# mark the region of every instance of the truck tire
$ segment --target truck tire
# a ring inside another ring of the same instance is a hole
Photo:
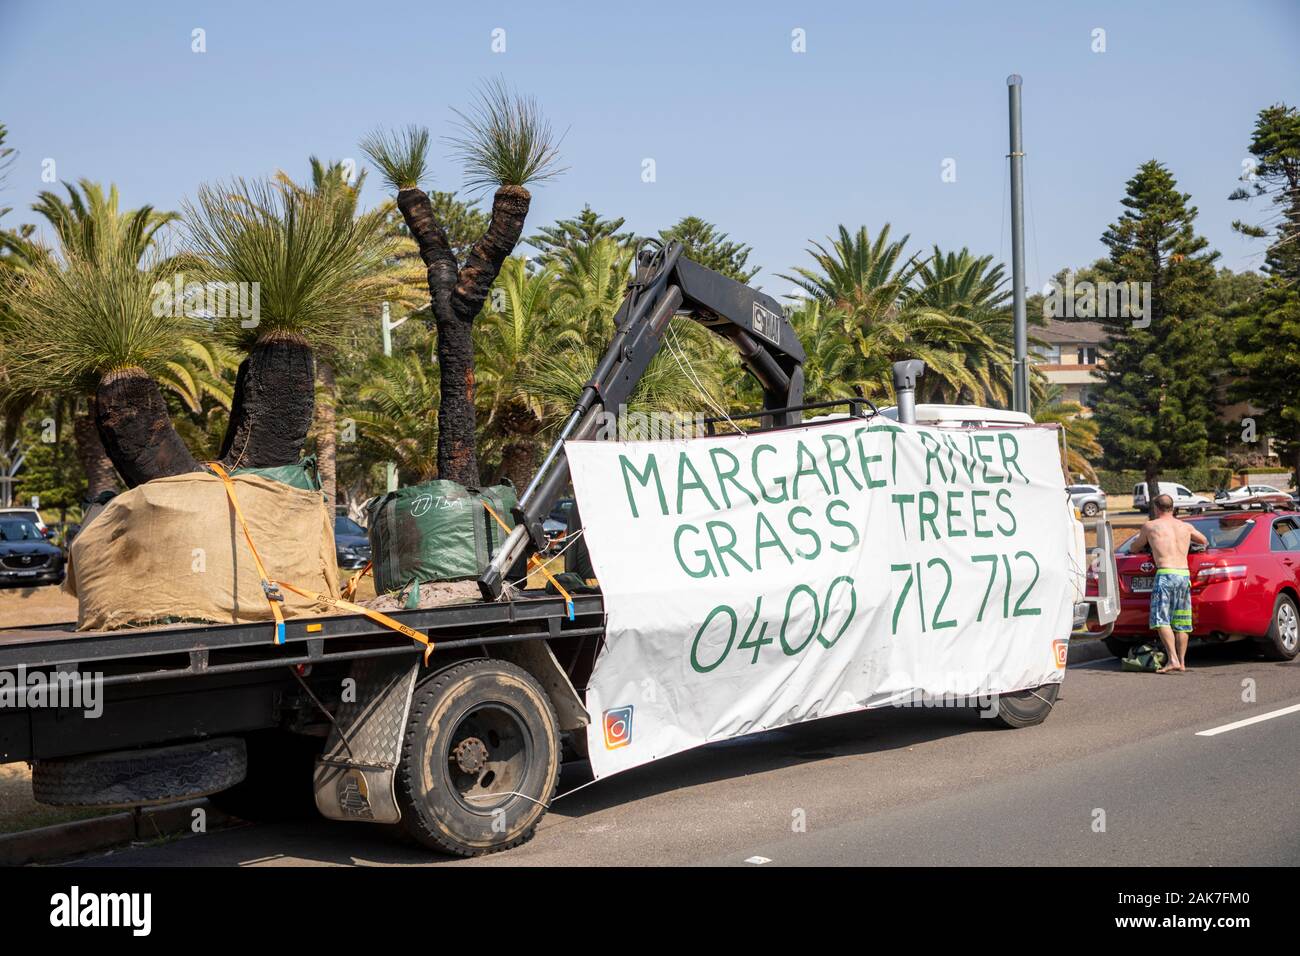
[[[324,738],[289,733],[281,730],[261,730],[244,735],[247,757],[246,777],[234,786],[210,796],[212,804],[227,814],[249,822],[274,822],[312,818],[316,812],[313,785],[314,762],[323,750]]]
[[[33,796],[40,803],[56,806],[81,807],[129,807],[153,805],[206,796],[228,788],[244,778],[247,767],[246,745],[240,738],[224,737],[170,746],[103,753],[87,756],[36,761],[32,769]]]
[[[1036,725],[1041,723],[1047,718],[1054,706],[1060,687],[1060,683],[1050,683],[1032,689],[1000,695],[997,702],[997,712],[993,719],[997,725],[1004,728],[1017,729]]]
[[[1139,641],[1135,639],[1129,639],[1113,635],[1109,635],[1102,639],[1108,651],[1116,658],[1122,660],[1128,656],[1129,652]]]
[[[1273,660],[1286,661],[1295,659],[1300,650],[1300,617],[1295,600],[1286,594],[1280,594],[1276,601],[1269,629],[1263,645],[1265,655]]]
[[[559,772],[561,742],[557,719],[544,689],[529,673],[509,662],[481,659],[459,663],[431,677],[416,688],[398,765],[396,790],[404,830],[422,845],[451,854],[469,857],[512,848],[529,840],[555,793]]]

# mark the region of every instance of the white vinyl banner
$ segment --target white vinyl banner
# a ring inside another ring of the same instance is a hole
[[[676,441],[568,442],[566,450],[588,545],[607,611],[607,637],[588,686],[589,752],[598,778],[709,742],[869,707],[944,702],[986,702],[994,695],[1062,680],[1074,605],[1085,589],[1083,535],[1065,494],[1056,430],[1041,427],[953,429],[901,425],[882,419],[850,419],[762,433]]]

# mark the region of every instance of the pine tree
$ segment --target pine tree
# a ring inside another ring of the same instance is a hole
[[[541,265],[554,261],[560,251],[566,248],[590,244],[604,237],[612,238],[621,245],[628,245],[635,241],[635,236],[631,231],[619,232],[625,221],[622,217],[615,219],[605,219],[587,204],[576,217],[559,220],[553,225],[541,227],[538,234],[525,241],[538,251],[537,262]]]
[[[1235,397],[1246,400],[1256,409],[1254,431],[1256,435],[1273,437],[1279,457],[1292,470],[1292,485],[1300,489],[1300,289],[1274,277],[1265,290],[1242,311],[1235,323],[1235,347],[1232,353],[1232,368],[1240,375],[1232,390]]]
[[[1248,186],[1237,188],[1228,199],[1248,201],[1256,197],[1270,201],[1275,207],[1273,218],[1261,224],[1248,224],[1240,220],[1233,222],[1233,228],[1242,234],[1256,238],[1271,238],[1263,271],[1293,284],[1300,278],[1300,109],[1281,103],[1260,110],[1249,149],[1256,163],[1240,177]]]
[[[1220,350],[1210,296],[1215,278],[1214,261],[1219,257],[1193,229],[1197,212],[1166,167],[1153,159],[1143,164],[1127,184],[1122,215],[1101,237],[1110,257],[1098,264],[1106,281],[1141,284],[1146,308],[1137,316],[1110,309],[1100,319],[1108,331],[1103,393],[1096,410],[1107,467],[1141,469],[1154,500],[1162,470],[1203,464],[1218,427],[1216,403]]]
[[[743,283],[748,283],[759,271],[759,267],[747,268],[746,263],[752,250],[750,246],[729,241],[728,233],[720,233],[713,224],[694,216],[686,216],[669,229],[660,231],[659,235],[664,242],[675,241],[682,243],[685,257]]]

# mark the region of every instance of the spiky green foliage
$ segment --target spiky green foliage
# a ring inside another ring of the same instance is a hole
[[[431,366],[420,354],[408,353],[399,357],[374,356],[362,372],[344,384],[341,394],[349,397],[341,411],[356,423],[358,442],[372,451],[378,460],[395,462],[403,481],[410,484],[437,476],[437,415],[439,384],[436,366]]]
[[[412,124],[398,130],[375,130],[361,141],[361,148],[377,166],[385,182],[395,191],[425,187],[429,179],[428,162],[428,152],[430,137],[428,128]]]
[[[984,371],[997,344],[993,334],[976,319],[954,314],[935,306],[916,292],[928,261],[906,254],[907,236],[891,242],[888,223],[873,240],[864,226],[851,234],[843,225],[829,247],[815,242],[809,251],[817,268],[797,267],[792,275],[783,275],[828,314],[822,321],[841,321],[856,351],[851,377],[873,401],[887,401],[892,393],[892,362],[917,357],[927,363],[927,374],[919,389],[923,399],[953,401],[985,400],[990,382]]]
[[[259,312],[254,322],[231,309],[213,319],[214,328],[224,339],[245,350],[256,341],[284,333],[301,336],[315,347],[331,347],[362,305],[382,299],[395,286],[390,262],[400,249],[400,240],[393,235],[386,205],[354,217],[355,201],[341,201],[337,192],[313,192],[274,182],[237,180],[228,186],[202,186],[197,202],[186,207],[190,249],[205,262],[205,282],[246,284],[243,288],[257,290]]]
[[[1046,387],[1042,396],[1033,407],[1033,419],[1040,424],[1053,424],[1062,428],[1065,432],[1068,455],[1067,467],[1071,475],[1083,475],[1088,481],[1095,481],[1097,476],[1092,462],[1100,459],[1102,449],[1098,438],[1099,430],[1097,422],[1087,415],[1082,405],[1064,398],[1062,386],[1051,385]]]
[[[184,265],[177,260],[148,255],[140,265],[132,254],[100,254],[92,260],[67,251],[64,264],[50,256],[7,282],[4,294],[10,297],[15,316],[13,339],[22,344],[22,355],[14,368],[15,378],[29,383],[53,382],[83,390],[92,389],[104,374],[121,369],[141,368],[153,375],[181,350],[184,339],[198,333],[196,322],[157,308],[160,288],[166,288]]]
[[[161,230],[180,219],[179,213],[160,211],[149,205],[125,212],[119,210],[119,191],[114,183],[106,192],[101,184],[82,178],[77,186],[67,183],[62,184],[69,195],[66,200],[51,191],[42,191],[31,208],[50,223],[64,252],[93,262],[101,256],[121,254],[139,260],[154,246]]]
[[[552,179],[565,171],[559,164],[559,141],[534,98],[519,95],[508,87],[501,78],[482,83],[468,112],[453,110],[459,118],[460,135],[447,138],[453,155],[461,161],[465,170],[465,185],[473,190],[507,186],[523,186]]]

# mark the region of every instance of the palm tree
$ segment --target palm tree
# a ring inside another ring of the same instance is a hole
[[[181,350],[183,340],[197,331],[191,321],[158,308],[160,288],[168,288],[189,262],[185,256],[165,257],[156,250],[160,231],[178,217],[146,206],[122,213],[116,186],[106,191],[98,184],[83,179],[77,187],[65,183],[68,199],[44,191],[32,207],[49,221],[60,244],[61,260],[48,252],[27,255],[27,267],[9,276],[8,288],[15,317],[12,334],[24,343],[24,354],[14,365],[15,377],[38,389],[53,383],[90,396],[90,421],[73,423],[80,454],[87,471],[91,497],[105,481],[98,448],[89,447],[92,435],[97,434],[109,459],[128,487],[158,477],[195,470],[200,467],[172,427],[166,404],[153,377]]]
[[[537,436],[544,424],[544,406],[521,385],[538,365],[539,357],[582,342],[576,330],[551,316],[552,303],[559,292],[553,267],[549,265],[530,275],[525,259],[511,256],[503,265],[492,300],[500,302],[501,308],[487,307],[482,315],[476,360],[480,389],[480,451],[484,458],[499,458],[498,472],[521,489],[531,480],[538,453]]]
[[[915,255],[904,258],[908,237],[890,242],[888,223],[873,240],[864,226],[854,235],[841,225],[829,248],[814,242],[809,252],[816,264],[816,269],[797,267],[793,276],[783,276],[823,309],[841,312],[856,352],[852,378],[861,384],[867,397],[882,400],[890,395],[892,362],[910,358],[925,360],[931,387],[945,387],[954,393],[979,391],[979,383],[966,367],[963,347],[984,337],[976,321],[951,315],[922,301],[914,301],[914,286],[926,264]]]
[[[1091,461],[1100,458],[1102,451],[1098,438],[1099,429],[1097,422],[1085,414],[1084,406],[1076,402],[1064,399],[1060,385],[1050,385],[1045,389],[1041,400],[1035,403],[1033,416],[1035,421],[1041,424],[1055,424],[1064,429],[1068,451],[1067,467],[1071,475],[1084,475],[1088,481],[1096,481],[1097,476]]]
[[[395,462],[404,480],[409,483],[429,480],[438,476],[438,433],[437,400],[439,385],[436,367],[430,367],[419,354],[407,353],[399,357],[374,356],[356,378],[348,380],[344,393],[357,396],[344,404],[345,413],[356,423],[359,440],[376,451],[377,459]]]
[[[975,257],[966,247],[956,253],[943,251],[935,245],[932,256],[918,276],[920,284],[912,293],[913,302],[971,321],[975,327],[963,345],[966,367],[978,384],[975,394],[944,396],[947,401],[973,400],[996,406],[1008,404],[1013,386],[1014,354],[1013,324],[1010,302],[1011,294],[1002,264],[994,265],[992,256]]]
[[[221,284],[257,306],[251,318],[231,308],[211,317],[214,330],[225,342],[247,353],[238,371],[230,421],[219,455],[226,467],[270,467],[290,464],[299,459],[315,414],[315,348],[330,348],[364,304],[382,299],[396,284],[391,265],[401,245],[390,229],[387,206],[354,216],[356,199],[332,185],[311,192],[289,184],[238,180],[227,186],[201,187],[197,203],[186,206],[190,248],[203,262],[207,285]]]
[[[397,204],[426,265],[432,312],[437,330],[437,351],[440,374],[438,476],[468,485],[478,485],[473,324],[505,261],[521,237],[531,198],[527,186],[559,175],[557,141],[534,101],[512,93],[501,80],[484,85],[470,114],[458,113],[462,132],[450,142],[466,168],[466,185],[471,189],[495,188],[488,227],[459,263],[422,184],[427,180],[429,130],[413,126],[399,133],[375,132],[361,144],[396,194]]]
[[[812,402],[837,399],[851,392],[864,394],[871,384],[853,380],[858,366],[848,315],[845,311],[814,299],[807,299],[799,303],[788,315],[807,357],[803,369],[805,377],[805,401]],[[761,390],[755,390],[751,398],[761,398]]]
[[[588,242],[578,241],[555,250],[552,261],[556,278],[555,304],[563,313],[561,320],[585,341],[607,341],[613,330],[612,319],[623,299],[636,250],[610,237],[600,237]]]

